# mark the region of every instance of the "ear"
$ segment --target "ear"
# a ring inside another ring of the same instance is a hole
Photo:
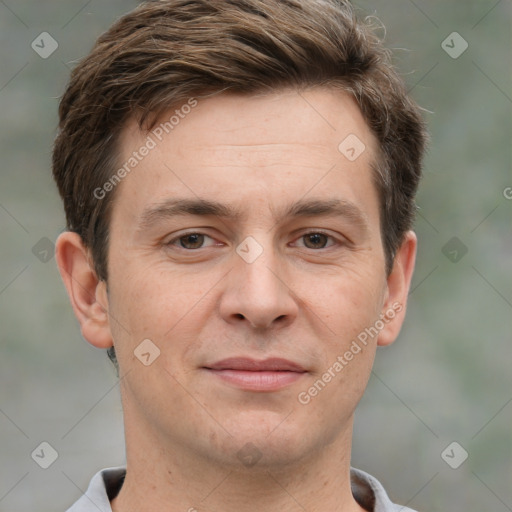
[[[113,345],[108,316],[108,301],[106,283],[99,280],[95,273],[89,253],[78,234],[71,232],[64,232],[58,238],[56,244],[56,258],[60,273],[66,288],[75,314],[80,324],[82,336],[92,345],[99,348],[108,348]]]
[[[387,291],[384,303],[381,317],[385,326],[380,332],[377,342],[379,346],[385,346],[389,345],[397,338],[403,323],[405,316],[407,299],[414,269],[415,263],[417,244],[417,238],[414,232],[408,231],[405,236],[403,241],[395,256],[392,270],[387,279]]]

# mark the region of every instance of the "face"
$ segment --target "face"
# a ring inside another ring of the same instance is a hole
[[[123,403],[127,421],[171,449],[176,447],[225,464],[237,463],[242,450],[256,450],[264,464],[285,464],[304,459],[337,440],[349,436],[354,409],[363,392],[370,373],[376,346],[396,319],[389,319],[402,305],[392,304],[379,225],[379,204],[370,169],[377,146],[354,101],[343,92],[319,89],[301,93],[287,91],[265,96],[223,95],[201,101],[169,131],[150,133],[151,143],[133,122],[126,127],[121,140],[121,161],[126,162],[138,150],[140,160],[117,187],[110,230],[108,296],[109,327],[121,369]],[[152,146],[148,152],[139,150],[143,145]]]

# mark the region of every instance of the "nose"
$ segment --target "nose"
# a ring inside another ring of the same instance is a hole
[[[234,255],[234,267],[226,277],[225,289],[220,301],[220,314],[226,322],[233,324],[245,324],[255,329],[281,328],[291,324],[298,314],[298,304],[292,289],[292,283],[285,282],[285,277],[282,272],[283,264],[275,254],[271,247],[267,246],[255,260],[245,259],[237,254]]]

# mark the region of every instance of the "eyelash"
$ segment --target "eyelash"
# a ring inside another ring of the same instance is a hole
[[[309,235],[318,234],[323,235],[327,237],[328,241],[330,240],[331,244],[321,248],[316,250],[325,250],[337,245],[338,247],[341,243],[342,242],[332,235],[322,230],[313,230],[302,234],[297,240],[303,239],[305,237]],[[310,248],[304,247],[308,250]]]
[[[191,235],[198,235],[210,238],[212,240],[214,240],[213,237],[197,231],[190,231],[190,232],[182,234],[172,239],[168,242],[167,241],[164,245],[168,246],[172,246],[175,245],[180,249],[187,251],[193,252],[194,251],[205,248],[206,247],[201,247],[197,249],[189,249],[176,245],[179,241],[184,238]]]
[[[218,244],[213,244],[209,246],[205,247],[203,246],[196,249],[188,249],[184,247],[177,245],[181,239],[191,235],[198,235],[206,237],[214,241],[213,237],[201,232],[197,231],[190,231],[190,232],[182,234],[172,239],[164,244],[166,246],[175,246],[179,249],[189,252],[193,252],[202,249],[213,246]],[[329,245],[317,249],[313,249],[303,246],[301,248],[309,249],[315,251],[326,250],[335,245],[339,245],[342,243],[333,236],[326,232],[322,230],[313,230],[302,234],[295,240],[299,240],[309,235],[319,234],[326,236],[330,240],[334,242]]]

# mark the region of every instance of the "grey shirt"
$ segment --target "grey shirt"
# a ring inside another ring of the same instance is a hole
[[[92,479],[86,493],[66,512],[112,512],[110,502],[118,493],[123,483],[126,469],[122,467],[104,469],[96,474]],[[379,481],[367,473],[351,467],[351,486],[354,497],[361,506],[370,512],[414,512],[412,509],[400,506],[392,503]]]

